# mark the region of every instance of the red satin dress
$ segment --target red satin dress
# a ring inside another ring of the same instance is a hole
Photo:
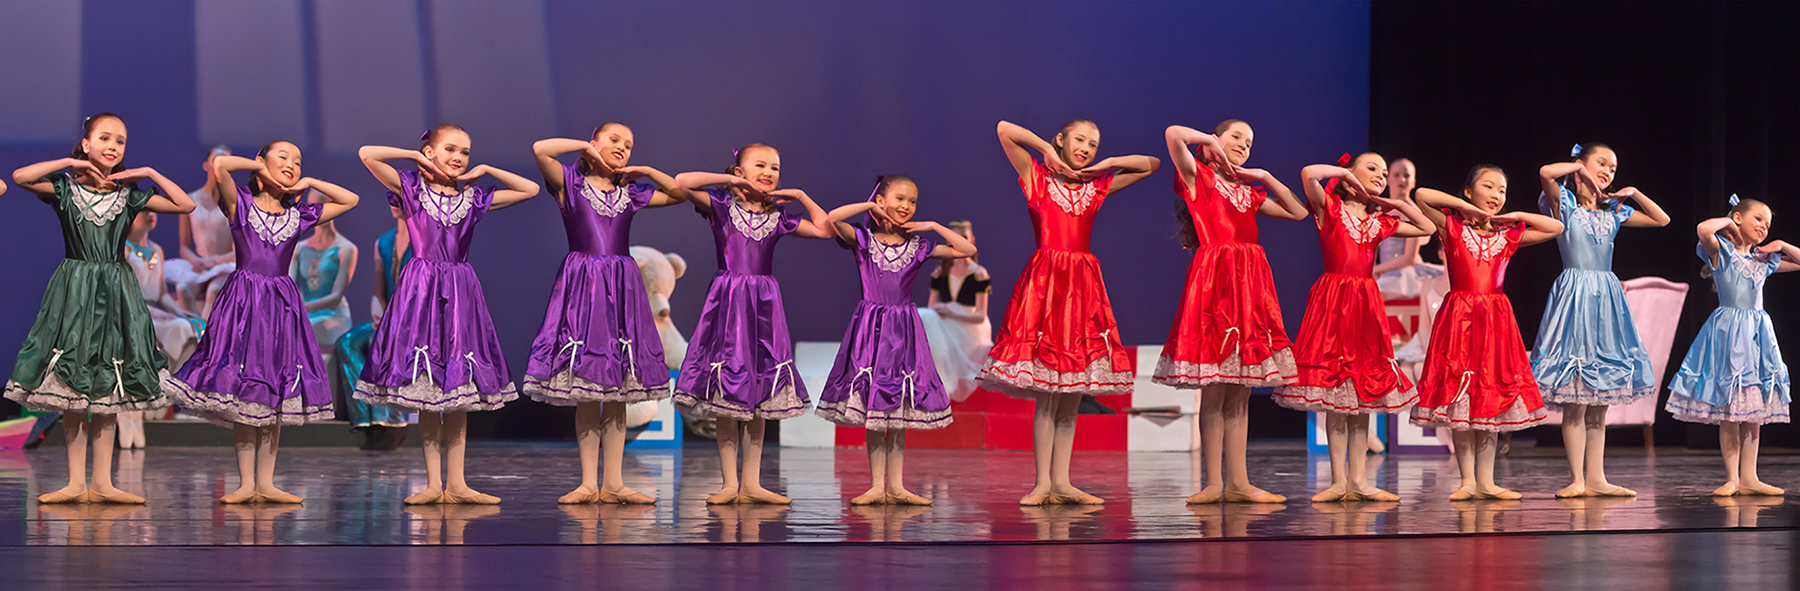
[[[1277,386],[1291,383],[1296,377],[1294,358],[1282,320],[1270,270],[1264,251],[1257,243],[1256,212],[1267,196],[1266,187],[1230,184],[1218,179],[1212,169],[1204,164],[1197,169],[1195,187],[1189,187],[1177,173],[1174,190],[1186,201],[1200,244],[1189,267],[1178,314],[1155,371],[1154,381],[1174,387],[1191,389],[1217,383],[1241,384],[1248,386]]]
[[[1034,397],[1040,393],[1118,394],[1131,391],[1135,373],[1133,356],[1122,346],[1098,261],[1089,251],[1089,241],[1094,219],[1108,192],[1113,176],[1112,172],[1072,189],[1052,181],[1046,168],[1035,162],[1029,179],[1021,179],[1038,245],[1014,287],[1001,331],[990,353],[991,360],[980,376],[985,386],[1018,397]]]
[[[1447,209],[1444,252],[1452,287],[1435,319],[1420,385],[1420,396],[1410,419],[1417,425],[1465,430],[1512,431],[1534,426],[1546,420],[1546,414],[1510,301],[1502,291],[1505,270],[1526,228],[1520,224],[1494,235],[1481,235],[1466,226],[1463,219]]]
[[[1346,212],[1334,197],[1315,218],[1326,270],[1311,289],[1297,344],[1298,378],[1294,384],[1278,389],[1273,398],[1280,405],[1298,410],[1360,414],[1396,412],[1413,403],[1417,397],[1412,381],[1399,371],[1388,332],[1385,306],[1372,272],[1379,243],[1396,233],[1400,223],[1395,217],[1377,214],[1363,219]]]

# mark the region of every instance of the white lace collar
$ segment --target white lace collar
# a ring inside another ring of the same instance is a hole
[[[629,194],[629,185],[618,185],[609,190],[600,190],[593,187],[583,178],[580,185],[579,192],[585,199],[595,212],[604,217],[616,217],[626,210],[631,201]]]
[[[1346,230],[1349,236],[1358,244],[1367,244],[1375,241],[1380,232],[1381,222],[1379,214],[1367,216],[1359,221],[1353,214],[1340,209],[1338,217],[1342,225]]]
[[[1483,236],[1469,227],[1465,226],[1460,233],[1463,245],[1469,253],[1482,263],[1487,263],[1493,260],[1506,248],[1508,240],[1505,231],[1497,232],[1491,235]]]
[[[422,177],[420,182],[419,202],[426,213],[442,225],[451,226],[461,223],[472,209],[475,188],[471,186],[454,195],[443,195],[429,188]]]
[[[1227,199],[1238,212],[1243,213],[1249,212],[1255,204],[1254,190],[1251,186],[1243,184],[1234,185],[1226,182],[1223,178],[1214,174],[1214,188]]]
[[[761,241],[771,235],[781,226],[782,218],[780,209],[772,205],[767,206],[763,212],[751,212],[744,208],[736,198],[730,198],[729,215],[731,222],[738,232],[755,241]]]
[[[870,233],[868,237],[869,244],[866,251],[870,259],[881,269],[888,272],[900,272],[915,262],[918,252],[924,241],[916,236],[908,236],[906,240],[898,244],[890,244],[878,239],[874,234]]]
[[[1047,192],[1050,198],[1064,211],[1069,214],[1078,216],[1088,211],[1091,207],[1097,195],[1097,190],[1093,182],[1085,183],[1075,188],[1070,188],[1050,178],[1045,178],[1048,188]]]
[[[74,176],[70,175],[68,183],[73,189],[71,193],[71,200],[84,218],[96,226],[104,226],[120,214],[125,208],[129,187],[121,186],[114,191],[102,193],[88,188],[78,182]]]
[[[1587,234],[1597,243],[1603,244],[1617,231],[1612,211],[1590,209],[1575,203],[1573,212],[1568,217],[1581,220]]]
[[[280,214],[271,214],[258,207],[252,201],[244,204],[250,211],[247,216],[249,224],[260,239],[272,245],[280,245],[293,237],[299,229],[300,221],[298,207],[290,207]]]
[[[1755,285],[1760,286],[1767,277],[1766,256],[1755,252],[1753,248],[1751,253],[1740,253],[1735,246],[1730,244],[1728,240],[1722,243],[1723,249],[1731,255],[1727,258],[1736,261],[1729,264],[1742,276],[1749,280]]]

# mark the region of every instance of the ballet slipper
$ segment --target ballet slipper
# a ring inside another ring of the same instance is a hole
[[[743,493],[741,496],[748,504],[767,505],[792,505],[792,499],[788,497],[766,490]]]
[[[1360,490],[1354,492],[1360,499],[1375,502],[1397,502],[1401,500],[1397,494],[1378,488],[1372,488],[1366,491]]]
[[[492,495],[471,490],[466,493],[456,493],[445,491],[441,502],[446,504],[465,505],[498,505],[502,499]]]
[[[883,505],[890,504],[889,499],[886,494],[871,492],[867,492],[851,499],[850,504],[854,506],[860,506]]]
[[[440,491],[435,492],[428,489],[427,490],[407,497],[403,500],[403,505],[413,506],[437,504],[443,502],[441,499],[444,494]]]
[[[1765,496],[1784,496],[1786,492],[1782,489],[1765,483],[1757,483],[1743,489],[1750,494]]]
[[[1345,498],[1349,491],[1332,487],[1320,491],[1311,497],[1311,502],[1318,503],[1340,502],[1349,500]]]
[[[1046,500],[1046,504],[1061,505],[1096,506],[1105,504],[1104,499],[1085,492],[1079,492],[1072,495],[1064,494],[1050,494]]]
[[[1287,502],[1287,497],[1260,490],[1253,489],[1253,492],[1225,491],[1224,496],[1224,501],[1235,503],[1257,503],[1278,504]]]
[[[267,503],[272,504],[302,504],[304,500],[300,497],[280,490],[276,490],[269,492],[257,492],[253,497],[253,502]]]
[[[1620,486],[1612,485],[1610,489],[1588,488],[1583,496],[1594,497],[1637,497],[1636,491]]]
[[[72,494],[58,490],[40,495],[37,500],[41,504],[64,504],[85,503],[87,498],[88,491],[84,491]]]
[[[219,504],[234,505],[243,504],[251,502],[255,495],[253,491],[249,493],[243,493],[234,491],[219,498]]]
[[[599,491],[598,496],[599,502],[603,504],[642,505],[654,505],[657,501],[655,497],[627,488],[622,488],[618,491]]]
[[[87,494],[89,498],[88,502],[95,503],[102,503],[124,505],[140,505],[146,502],[144,498],[140,496],[120,490],[115,490],[108,493],[101,493],[90,490]]]
[[[1473,492],[1476,499],[1487,500],[1517,500],[1522,498],[1521,494],[1511,490],[1497,487],[1494,491],[1482,491],[1478,489]]]
[[[1206,488],[1192,495],[1186,499],[1186,504],[1192,505],[1211,504],[1217,504],[1222,502],[1223,496],[1218,489]]]
[[[1553,497],[1560,499],[1568,499],[1584,497],[1593,494],[1582,483],[1574,483],[1556,492]]]
[[[1453,501],[1465,501],[1477,498],[1474,492],[1470,487],[1464,487],[1462,488],[1458,488],[1449,495],[1448,500]]]
[[[1736,496],[1743,493],[1736,484],[1728,483],[1712,491],[1711,496],[1718,497],[1729,497]]]
[[[889,503],[898,505],[919,507],[922,506],[931,506],[933,501],[911,492],[911,491],[902,490],[897,493],[888,496]]]
[[[1020,506],[1039,507],[1050,504],[1050,494],[1043,492],[1035,492],[1035,491],[1022,498],[1019,502]]]
[[[599,491],[590,489],[585,486],[583,486],[558,498],[558,503],[563,505],[586,504],[592,504],[602,502],[602,495]]]
[[[707,497],[704,502],[708,505],[726,505],[740,503],[739,496],[736,490],[722,490]]]

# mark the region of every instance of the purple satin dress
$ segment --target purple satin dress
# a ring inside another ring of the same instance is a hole
[[[590,186],[576,166],[564,166],[564,191],[560,208],[570,248],[553,285],[546,317],[533,343],[523,387],[524,393],[538,402],[565,406],[585,402],[636,402],[668,397],[670,379],[661,342],[653,321],[640,270],[629,252],[629,229],[635,213],[647,206],[656,191],[652,185],[636,184],[603,191]]]
[[[294,425],[334,418],[333,399],[301,295],[287,272],[297,243],[317,222],[324,206],[302,202],[274,215],[257,208],[248,187],[240,186],[236,197],[235,215],[230,225],[237,256],[236,268],[218,293],[207,323],[208,329],[194,354],[164,385],[174,389],[180,407],[217,424]]]
[[[951,422],[950,400],[939,377],[917,308],[911,301],[911,287],[919,271],[934,249],[930,240],[914,234],[899,244],[886,244],[859,227],[851,250],[858,266],[864,296],[855,309],[830,374],[821,393],[816,414],[838,424],[877,430],[942,428]]]
[[[719,268],[712,281],[676,385],[674,402],[681,411],[700,418],[779,419],[800,416],[808,406],[805,388],[794,369],[793,352],[777,279],[772,275],[773,249],[779,238],[796,230],[801,217],[779,206],[757,213],[742,208],[729,193],[721,189],[708,189],[712,210],[708,217],[715,240]]]
[[[369,357],[356,386],[355,398],[374,404],[425,412],[493,410],[518,397],[486,305],[480,282],[467,257],[476,225],[492,204],[494,188],[469,186],[456,195],[442,195],[425,187],[417,171],[400,171],[401,193],[389,192],[389,204],[402,210],[409,232],[414,258],[403,268],[384,315],[371,340]]]

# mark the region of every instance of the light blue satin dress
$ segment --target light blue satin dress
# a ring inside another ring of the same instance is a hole
[[[1532,371],[1546,402],[1555,404],[1622,405],[1656,394],[1656,385],[1653,369],[1625,299],[1621,283],[1611,269],[1617,231],[1635,210],[1619,202],[1604,202],[1605,209],[1594,210],[1581,207],[1566,188],[1559,193],[1558,219],[1567,227],[1557,239],[1565,269],[1554,282],[1531,357]],[[1540,206],[1546,215],[1552,214],[1547,195],[1540,198]]]
[[[1711,313],[1692,344],[1670,385],[1671,395],[1666,406],[1678,421],[1714,424],[1723,422],[1766,423],[1789,423],[1790,377],[1782,358],[1769,315],[1763,309],[1762,288],[1767,277],[1778,269],[1782,259],[1780,254],[1739,253],[1724,234],[1718,236],[1719,252],[1712,258],[1699,246],[1696,253],[1709,265],[1721,306]]]

